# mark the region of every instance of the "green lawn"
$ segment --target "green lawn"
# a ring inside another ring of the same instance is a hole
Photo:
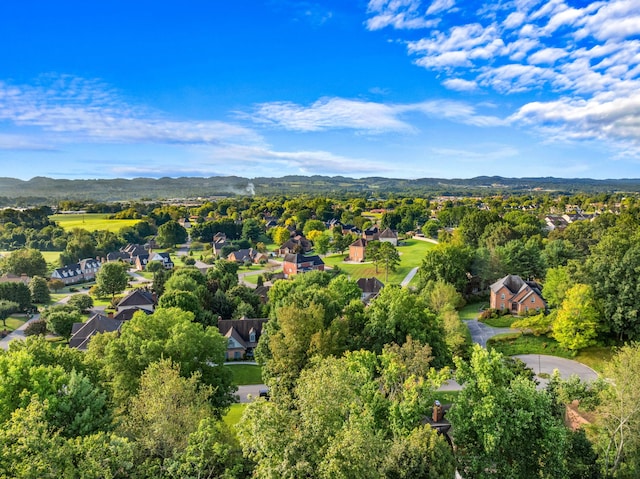
[[[23,325],[28,318],[25,315],[19,314],[9,316],[6,320],[6,326],[8,331],[13,331],[19,327]],[[0,327],[2,327],[4,323],[0,322]]]
[[[239,385],[245,385],[262,384],[263,382],[261,374],[261,367],[257,365],[241,364],[229,364],[228,367],[232,370],[234,384]]]
[[[229,410],[225,416],[224,415],[223,421],[233,430],[236,425],[238,424],[247,405],[246,403],[237,403],[231,405]]]
[[[496,318],[490,318],[482,320],[482,322],[488,325],[496,328],[511,327],[511,325],[517,318],[510,315],[506,315],[504,316],[500,316]]]
[[[580,350],[574,359],[590,367],[596,371],[602,373],[607,362],[610,361],[614,353],[613,348],[607,347],[601,347],[593,346],[595,347],[590,347]]]
[[[459,312],[459,316],[461,320],[470,320],[477,319],[480,313],[481,307],[488,305],[483,302],[473,302],[475,303],[470,303],[464,306]]]
[[[443,404],[454,403],[459,395],[460,391],[436,391],[434,395],[434,401],[439,400]]]
[[[536,336],[529,334],[523,334],[519,332],[513,332],[515,333],[498,335],[488,340],[487,347],[493,349],[510,356],[524,354],[541,354],[555,356],[577,360],[576,354],[573,352],[560,346],[556,340],[543,336]]]
[[[337,266],[355,280],[364,277],[371,277],[375,276],[383,282],[391,284],[400,284],[413,267],[419,267],[427,251],[433,248],[435,244],[418,240],[409,239],[404,241],[404,245],[398,247],[401,261],[396,271],[389,273],[388,281],[385,280],[385,273],[382,267],[379,267],[378,273],[376,274],[374,265],[370,263],[356,264],[347,264],[343,261],[347,254],[326,256],[322,259],[328,266]],[[416,275],[410,285],[418,280]]]
[[[258,277],[262,274],[260,273],[255,273],[257,274],[248,275],[244,276],[243,280],[253,285],[257,285]]]
[[[70,230],[76,228],[84,229],[88,231],[105,230],[113,232],[118,232],[121,228],[137,224],[141,220],[123,219],[115,220],[107,219],[108,214],[92,213],[86,214],[59,214],[50,216],[49,219],[56,222],[59,226],[66,230]]]

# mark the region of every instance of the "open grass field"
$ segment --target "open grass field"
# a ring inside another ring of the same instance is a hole
[[[378,273],[376,274],[374,265],[370,263],[354,264],[348,264],[343,261],[347,254],[326,256],[322,259],[328,266],[337,266],[348,274],[352,279],[356,280],[363,277],[371,277],[375,276],[383,282],[391,284],[400,284],[413,267],[419,267],[426,253],[435,246],[433,243],[426,242],[418,240],[410,239],[404,241],[404,245],[398,247],[401,261],[400,264],[395,272],[389,272],[389,276],[388,281],[385,281],[385,272],[383,268],[379,267]],[[411,284],[418,280],[415,276]]]
[[[59,226],[66,230],[70,230],[76,228],[84,229],[89,231],[106,230],[113,232],[118,232],[121,228],[134,225],[140,221],[128,219],[118,220],[107,219],[108,214],[93,213],[88,214],[59,214],[50,216],[51,220],[56,222]]]
[[[236,386],[245,385],[262,384],[261,367],[257,365],[243,364],[229,364],[228,366],[232,372],[233,376],[233,381]]]
[[[459,316],[461,320],[470,320],[477,319],[480,313],[481,309],[486,303],[479,302],[472,303],[466,304],[463,308],[459,310]]]

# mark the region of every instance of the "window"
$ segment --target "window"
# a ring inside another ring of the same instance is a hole
[[[532,297],[531,299],[531,303],[535,303],[536,301],[535,297]]]
[[[500,309],[505,309],[505,304],[503,303],[500,304]]]
[[[256,336],[255,332],[251,332],[250,334],[249,341],[252,342],[256,342]]]
[[[503,299],[505,299],[505,295],[503,292],[501,295],[501,299],[505,300]]]

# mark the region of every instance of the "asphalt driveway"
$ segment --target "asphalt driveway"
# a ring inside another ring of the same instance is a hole
[[[483,347],[486,347],[487,340],[493,336],[505,333],[513,333],[517,331],[510,328],[498,328],[492,327],[475,319],[473,320],[466,320],[464,321],[468,326],[471,336],[473,342],[479,344]]]

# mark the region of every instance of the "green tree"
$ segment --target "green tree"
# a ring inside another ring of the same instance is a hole
[[[49,302],[51,298],[48,284],[45,278],[38,276],[33,277],[29,283],[29,287],[31,294],[31,299],[32,303],[45,304]]]
[[[196,431],[201,420],[210,416],[213,412],[208,398],[213,394],[211,388],[200,386],[200,376],[196,371],[188,377],[181,376],[180,367],[166,358],[149,365],[140,378],[140,387],[138,393],[130,399],[126,414],[123,419],[121,428],[123,435],[134,441],[143,460],[157,458],[163,461],[184,451],[187,447],[189,435]]]
[[[389,242],[382,242],[380,246],[379,254],[380,262],[383,266],[385,271],[385,282],[388,282],[388,276],[390,271],[396,271],[397,267],[400,263],[400,257],[396,247]]]
[[[231,374],[228,368],[223,365],[226,351],[227,341],[221,336],[216,327],[205,327],[193,321],[193,314],[176,308],[163,309],[158,307],[153,314],[136,313],[131,320],[123,324],[120,334],[106,333],[97,336],[90,342],[87,355],[90,360],[100,364],[105,375],[109,379],[116,397],[122,403],[138,392],[140,376],[150,364],[164,358],[180,365],[181,374],[186,377],[197,371],[201,373],[202,382],[213,387],[214,393],[211,397],[211,402],[217,414],[221,414],[233,401],[233,390]]]
[[[201,304],[197,296],[192,292],[184,290],[172,290],[170,291],[165,291],[159,300],[158,307],[163,308],[171,308],[173,307],[178,308],[184,311],[188,311],[194,314],[194,319],[199,322],[201,321],[203,312]]]
[[[161,247],[169,247],[173,248],[176,244],[182,244],[187,240],[188,236],[187,230],[176,221],[171,220],[159,226],[156,238]]]
[[[572,350],[576,350],[596,344],[596,341],[600,327],[600,314],[596,306],[591,289],[588,285],[576,284],[568,290],[552,326],[553,330],[553,336],[562,346]]]
[[[450,243],[440,243],[427,252],[418,271],[418,275],[424,283],[430,280],[436,281],[440,280],[454,285],[458,291],[462,292],[469,281],[467,275],[471,268],[473,258],[473,254],[470,248]]]
[[[11,301],[4,300],[0,300],[0,319],[3,323],[4,330],[7,330],[6,320],[10,315],[15,313],[19,311],[20,307],[18,303]]]
[[[250,218],[243,222],[242,231],[242,238],[251,241],[252,243],[256,243],[264,232],[262,226],[257,220]]]
[[[48,330],[53,333],[68,339],[71,335],[73,324],[83,322],[83,315],[78,311],[76,310],[72,312],[60,311],[54,311],[47,315],[46,320]]]
[[[115,262],[108,262],[103,264],[96,275],[96,285],[101,294],[107,295],[111,295],[112,298],[126,289],[129,280],[129,276],[127,273],[127,267],[123,263]]]
[[[30,277],[37,276],[46,276],[47,272],[47,264],[40,250],[28,248],[17,250],[12,252],[0,262],[0,269],[5,272],[20,275],[24,274]]]
[[[326,230],[326,227],[324,222],[320,220],[317,220],[311,219],[306,221],[303,229],[303,233],[306,237],[310,231],[322,231]]]
[[[575,283],[575,281],[571,276],[567,267],[558,266],[560,267],[551,268],[547,270],[546,278],[544,284],[543,290],[544,297],[548,304],[553,307],[559,307],[564,300],[567,292]]]
[[[291,234],[288,228],[279,226],[277,226],[271,229],[271,236],[274,243],[278,245],[282,245],[290,239]]]
[[[369,261],[373,263],[375,267],[375,273],[378,274],[379,270],[379,265],[381,261],[381,249],[382,243],[379,241],[368,241],[365,248],[365,258]]]
[[[456,359],[456,379],[464,386],[447,416],[455,430],[457,466],[463,477],[483,479],[488,478],[519,478],[530,477],[535,470],[535,477],[553,479],[565,477],[566,431],[561,421],[552,414],[551,398],[544,392],[537,390],[535,383],[520,376],[516,377],[507,367],[500,354],[475,346],[469,363]]]
[[[48,283],[49,289],[57,293],[59,291],[65,287],[65,283],[61,280],[57,279],[50,279]]]
[[[630,479],[638,476],[640,469],[640,379],[637,373],[640,369],[640,344],[634,343],[621,347],[604,369],[604,375],[608,380],[609,387],[603,391],[601,405],[597,410],[598,442],[598,450],[605,476],[609,477]]]
[[[371,302],[366,312],[365,337],[369,338],[366,346],[377,352],[382,351],[385,344],[395,343],[401,345],[410,337],[423,343],[429,344],[433,351],[435,366],[440,367],[450,363],[450,356],[444,339],[445,335],[441,325],[434,313],[429,310],[424,299],[407,289],[396,286],[388,286],[383,289],[375,300]]]
[[[86,294],[76,294],[71,296],[67,302],[67,306],[68,305],[75,308],[81,312],[84,313],[91,309],[94,305],[93,298]]]
[[[320,255],[325,255],[329,251],[330,241],[330,235],[324,232],[314,240],[314,248],[316,253]]]

